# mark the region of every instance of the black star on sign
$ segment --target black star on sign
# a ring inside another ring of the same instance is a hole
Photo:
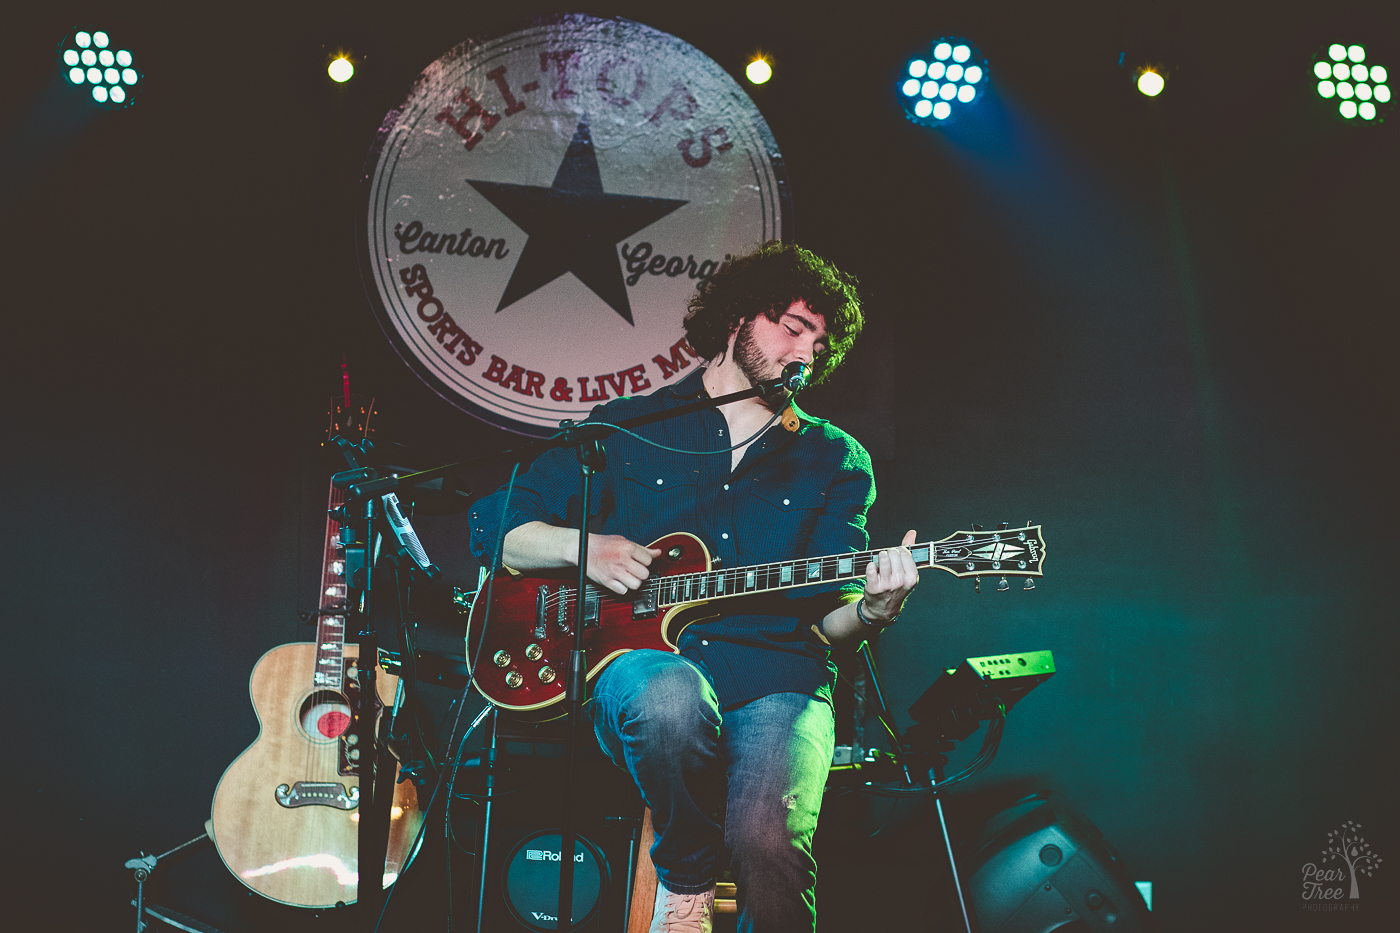
[[[566,273],[571,272],[631,325],[634,321],[617,252],[617,244],[680,207],[687,201],[604,193],[587,121],[580,122],[550,188],[506,183],[467,181],[529,236],[498,306],[498,312]]]

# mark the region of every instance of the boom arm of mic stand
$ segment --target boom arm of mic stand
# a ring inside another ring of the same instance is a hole
[[[780,377],[740,391],[715,398],[705,398],[679,406],[628,419],[616,424],[593,422],[566,424],[560,433],[522,446],[497,453],[454,462],[415,473],[386,477],[355,484],[350,487],[351,498],[365,498],[393,492],[403,486],[413,486],[451,474],[467,472],[500,463],[526,462],[549,450],[562,447],[577,447],[583,440],[602,439],[618,428],[633,428],[746,399],[764,395],[772,390],[789,390],[787,377]]]

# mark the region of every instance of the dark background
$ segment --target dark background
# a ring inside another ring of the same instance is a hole
[[[1396,908],[1394,863],[1361,880],[1359,912],[1306,913],[1300,875],[1344,820],[1356,820],[1383,859],[1400,858],[1395,797],[1396,316],[1397,122],[1344,122],[1315,92],[1308,66],[1333,41],[1365,43],[1369,58],[1400,74],[1396,4],[1130,0],[1060,3],[863,3],[838,11],[748,3],[489,6],[438,2],[199,5],[61,2],[8,9],[0,67],[3,455],[9,519],[3,554],[3,613],[11,667],[4,804],[12,873],[7,929],[127,927],[134,886],[122,862],[198,835],[220,774],[258,734],[245,680],[264,650],[312,637],[295,613],[315,607],[328,461],[319,446],[344,353],[357,391],[377,397],[381,434],[416,464],[467,457],[519,441],[454,409],[415,379],[379,332],[360,284],[354,241],[357,173],[379,123],[424,66],[464,38],[500,35],[553,8],[632,18],[688,40],[739,77],[754,50],[770,53],[775,79],[748,90],[768,120],[791,172],[796,239],[862,278],[870,325],[843,374],[805,403],[861,438],[877,459],[876,545],[915,527],[925,541],[980,522],[1044,523],[1048,574],[1033,593],[1000,593],[930,571],[903,621],[877,645],[891,705],[902,712],[944,666],[970,655],[1052,648],[1059,672],[1012,713],[998,761],[961,799],[965,815],[1001,790],[1048,788],[1084,812],[1115,845],[1133,878],[1154,882],[1156,914],[1166,929],[1383,929]],[[824,859],[822,928],[927,927],[925,898],[947,869],[925,813],[884,844],[830,846],[862,854],[859,867]],[[969,35],[989,58],[995,94],[977,116],[939,134],[904,122],[890,89],[904,58],[938,35]],[[95,111],[58,76],[55,44],[79,25],[99,25],[135,52],[148,84],[137,106],[112,114]],[[327,921],[249,899],[208,848],[171,869],[160,897],[233,932]],[[409,871],[390,929],[444,922],[441,858]],[[463,518],[420,520],[428,550],[452,581],[475,585]],[[1131,69],[1147,60],[1167,70],[1167,92],[1151,101],[1131,90]],[[335,87],[324,66],[342,48],[358,61],[354,80]],[[447,619],[424,637],[450,651],[462,634]]]

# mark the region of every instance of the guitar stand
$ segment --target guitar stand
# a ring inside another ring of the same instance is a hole
[[[137,885],[137,892],[132,904],[136,909],[136,933],[144,933],[148,925],[146,920],[148,916],[176,929],[192,933],[223,933],[216,928],[157,904],[147,904],[144,897],[144,885],[160,863],[171,857],[187,851],[207,841],[212,842],[211,821],[206,821],[204,833],[159,855],[148,855],[143,852],[137,857],[126,861],[124,867],[131,870]]]

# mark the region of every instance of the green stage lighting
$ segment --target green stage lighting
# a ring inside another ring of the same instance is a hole
[[[1312,64],[1318,95],[1326,100],[1337,100],[1337,113],[1347,120],[1359,119],[1363,122],[1374,122],[1382,115],[1379,106],[1388,104],[1391,100],[1387,68],[1367,61],[1367,51],[1364,46],[1333,44]]]

